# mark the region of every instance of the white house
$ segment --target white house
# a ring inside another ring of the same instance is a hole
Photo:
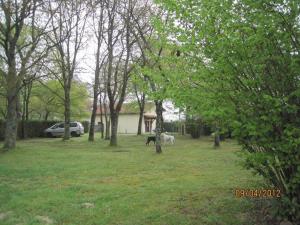
[[[123,105],[119,114],[118,127],[118,133],[129,134],[137,134],[139,115],[139,108],[136,102],[131,102],[129,103],[123,103]],[[152,102],[148,102],[146,103],[145,104],[145,108],[143,117],[142,128],[142,133],[146,133],[151,132],[155,129],[155,122],[154,122],[156,118],[155,108],[155,104]],[[95,124],[100,124],[101,119],[100,121],[101,112],[102,110],[103,118],[103,123],[105,128],[104,109],[105,111],[104,106],[102,109],[98,106]],[[106,105],[107,114],[109,119],[109,108]]]

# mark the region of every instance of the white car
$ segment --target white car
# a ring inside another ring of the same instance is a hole
[[[49,128],[48,128],[43,132],[45,133],[47,137],[54,137],[63,136],[64,134],[65,129],[64,128],[64,122],[59,123],[55,124]],[[84,129],[83,125],[79,122],[70,122],[70,135],[73,137],[78,137],[84,134]]]

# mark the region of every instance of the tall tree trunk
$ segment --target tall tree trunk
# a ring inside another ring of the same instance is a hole
[[[103,28],[102,30],[103,16],[103,7],[101,7],[101,14],[100,18],[98,22],[98,31],[96,36],[97,38],[97,45],[96,60],[95,75],[94,79],[93,96],[93,105],[91,118],[90,123],[89,137],[88,140],[90,141],[94,141],[94,137],[95,129],[94,131],[96,115],[97,108],[97,104],[99,92],[100,72],[100,55],[102,39],[102,34]]]
[[[110,113],[111,123],[111,131],[110,146],[117,146],[117,137],[118,121],[118,113],[114,112],[112,112]]]
[[[101,130],[101,139],[104,139],[104,129],[103,116],[103,112],[102,105],[103,107],[102,100],[102,96],[100,93],[99,100],[100,115]]]
[[[17,130],[17,113],[16,108],[17,103],[16,90],[8,90],[8,94],[7,98],[8,102],[7,112],[6,123],[5,132],[4,149],[11,149],[15,148],[16,144]]]
[[[105,140],[109,140],[110,138],[110,119],[106,118],[106,122],[105,133]]]
[[[26,103],[27,89],[26,85],[24,86],[23,97],[22,113],[21,126],[21,138],[24,139],[25,139],[27,135],[26,134],[25,122],[26,114]]]
[[[11,57],[12,59],[10,63],[7,79],[7,95],[6,93],[7,101],[7,108],[6,125],[5,130],[4,149],[11,149],[15,148],[16,144],[17,132],[17,119],[18,91],[18,85],[16,71],[16,66],[15,62],[14,57]]]
[[[28,121],[29,119],[29,106],[31,94],[32,89],[32,85],[33,85],[31,81],[30,83],[29,83],[25,86],[27,86],[27,94],[25,100],[25,120]]]
[[[25,122],[25,116],[22,115],[21,124],[21,139],[26,139],[27,137],[26,122],[25,124],[26,120]]]
[[[29,104],[31,92],[32,86],[32,82],[28,83],[24,83],[23,101],[22,117],[21,124],[21,137],[22,139],[26,139],[27,138],[26,121],[28,121],[29,117]]]
[[[95,80],[94,90],[93,105],[91,117],[90,124],[89,135],[88,140],[90,141],[94,141],[95,126],[96,114],[97,109],[98,93],[98,89],[96,86],[95,88],[96,84],[96,80]]]
[[[71,113],[70,108],[70,90],[67,86],[67,88],[65,88],[65,103],[64,101],[65,110],[64,114],[65,118],[64,131],[64,135],[63,140],[69,140],[70,138],[70,117]]]
[[[138,128],[137,135],[141,135],[142,133],[142,125],[144,113],[145,103],[145,93],[142,93],[141,99],[140,100],[138,95],[137,88],[135,85],[135,92],[137,99],[139,107],[139,113]]]
[[[49,111],[46,111],[45,115],[44,120],[47,121],[49,116]]]
[[[162,153],[161,142],[161,138],[160,138],[162,130],[161,131],[162,125],[162,112],[163,108],[162,105],[162,101],[158,100],[155,100],[156,109],[156,113],[157,117],[156,118],[156,153]]]
[[[141,135],[142,133],[142,127],[144,112],[144,105],[141,109],[140,107],[139,117],[138,124],[138,128],[137,135]]]
[[[220,146],[220,139],[219,128],[220,127],[216,126],[214,138],[214,146],[215,148],[219,148]]]
[[[107,107],[106,103],[102,104],[104,105],[104,110],[105,126],[105,140],[109,140],[110,138],[110,121],[107,114]],[[105,97],[104,98],[105,100]]]

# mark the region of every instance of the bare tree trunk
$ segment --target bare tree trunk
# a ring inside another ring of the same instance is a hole
[[[109,120],[106,116],[106,125],[105,130],[106,128],[105,136],[105,140],[109,140],[110,138],[110,118]]]
[[[220,146],[220,140],[219,127],[216,126],[214,138],[214,146],[215,148],[219,148]]]
[[[46,111],[46,113],[44,119],[46,122],[48,120],[49,112],[50,111]]]
[[[100,115],[101,130],[101,139],[104,139],[104,131],[103,116],[103,111],[102,106],[103,108],[102,100],[102,96],[100,92],[99,101]]]
[[[32,86],[32,82],[26,83],[24,81],[24,85],[23,90],[24,88],[23,95],[23,107],[22,112],[21,129],[21,137],[22,139],[26,139],[27,137],[26,122],[28,121],[29,117],[29,103],[31,94]]]
[[[65,91],[65,99],[64,104],[65,110],[64,115],[65,119],[64,130],[64,135],[63,140],[69,140],[70,138],[70,118],[71,114],[70,103],[70,88],[66,87],[64,91]]]
[[[110,146],[117,146],[117,138],[118,122],[118,117],[119,115],[115,112],[111,112],[110,116],[111,122],[111,131]]]
[[[162,112],[163,108],[162,105],[162,101],[158,100],[155,100],[156,110],[156,116],[157,114],[156,121],[156,153],[162,153],[161,144],[161,138],[160,138],[162,130],[161,131],[162,123]]]
[[[101,2],[100,9],[100,16],[98,20],[97,26],[97,32],[95,32],[95,35],[97,39],[97,44],[96,61],[95,74],[93,92],[94,92],[93,101],[93,106],[90,124],[89,137],[88,141],[94,141],[94,134],[95,130],[94,129],[96,116],[97,106],[98,97],[99,93],[100,79],[100,71],[103,61],[100,66],[100,54],[102,42],[103,34],[103,12],[104,8],[103,6],[103,2]],[[101,95],[100,97],[100,103],[101,101]]]
[[[105,140],[109,140],[110,138],[110,121],[107,114],[107,108],[106,103],[102,104],[104,105],[104,110],[105,126]],[[104,97],[104,101],[105,99],[107,97]]]
[[[7,108],[6,125],[5,130],[4,149],[11,149],[15,148],[17,135],[17,105],[18,97],[17,99],[18,91],[18,84],[17,80],[16,67],[15,58],[11,57],[7,79],[7,104],[8,102]]]
[[[22,112],[21,127],[21,138],[24,139],[25,139],[27,135],[26,134],[25,120],[26,116],[26,104],[27,92],[27,88],[25,84],[23,92],[23,97],[22,101],[23,99]]]
[[[93,105],[91,117],[90,123],[89,136],[88,140],[90,141],[94,141],[95,124],[96,116],[97,107],[98,95],[98,88],[96,87],[96,77],[95,78],[94,90]],[[98,81],[99,79],[99,76],[97,79]],[[100,82],[97,81],[97,82],[98,84]],[[97,83],[97,87],[98,85]]]
[[[134,85],[134,89],[136,97],[138,102],[139,108],[139,113],[138,128],[137,135],[141,135],[142,133],[142,125],[144,113],[145,103],[145,93],[143,92],[140,100],[138,92],[137,88],[137,87],[138,86]]]
[[[26,101],[25,99],[25,120],[28,121],[29,119],[29,106],[31,94],[32,85],[31,83],[29,88],[28,86]]]
[[[7,95],[8,104],[7,111],[6,123],[5,132],[4,149],[11,149],[15,148],[16,143],[17,131],[17,113],[16,108],[17,103],[16,90],[8,89],[7,93],[8,97]]]
[[[138,128],[137,135],[141,135],[142,133],[142,125],[144,113],[144,103],[143,105],[140,109],[139,116],[138,124]]]

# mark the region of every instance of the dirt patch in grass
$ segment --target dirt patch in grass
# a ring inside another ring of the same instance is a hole
[[[54,224],[54,221],[50,218],[47,216],[43,216],[37,215],[39,216],[34,217],[42,223],[47,225],[50,224]]]
[[[0,212],[0,221],[3,220],[7,219],[12,213],[13,212],[9,211],[7,212]]]
[[[83,203],[81,204],[82,208],[94,208],[95,207],[94,203],[86,202],[87,203]]]

